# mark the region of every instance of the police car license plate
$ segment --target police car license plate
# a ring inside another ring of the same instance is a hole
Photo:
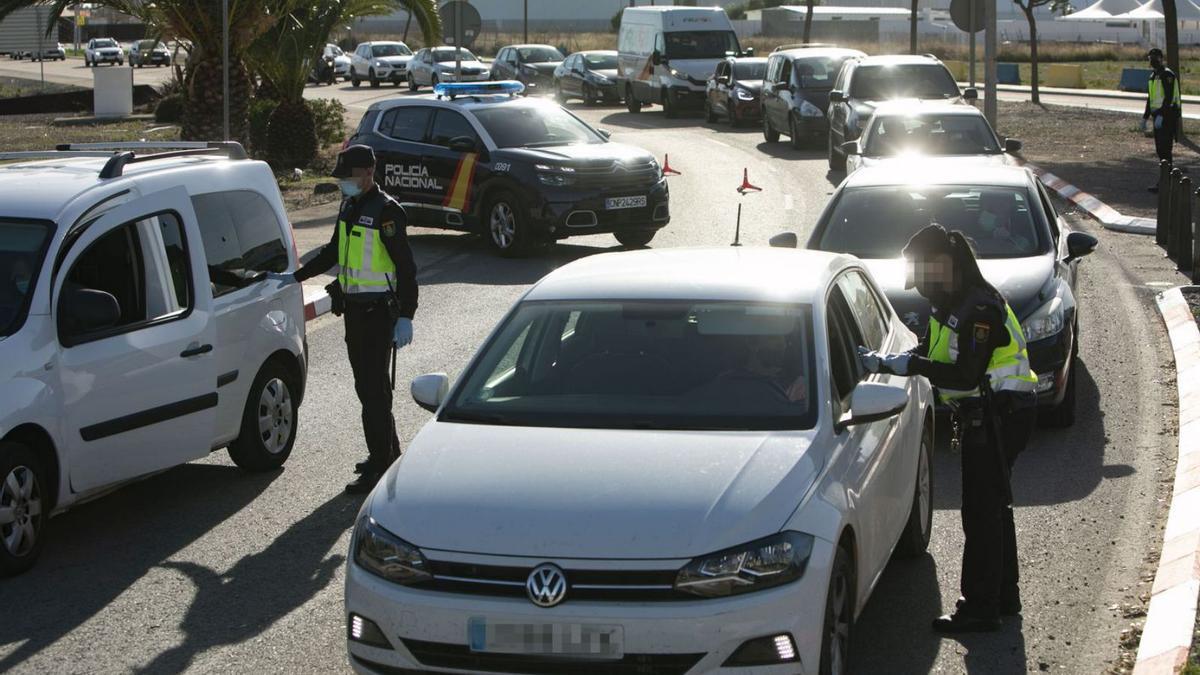
[[[481,617],[471,617],[468,623],[468,642],[471,652],[553,656],[568,656],[578,658],[623,659],[623,627],[619,625],[562,623],[493,623]]]
[[[607,198],[605,202],[605,206],[606,210],[611,210],[635,208],[639,208],[646,207],[647,203],[647,196],[638,196]]]

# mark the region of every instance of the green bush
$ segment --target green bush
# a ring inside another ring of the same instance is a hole
[[[157,104],[154,110],[154,118],[156,122],[163,123],[176,123],[182,120],[183,107],[184,103],[182,94],[171,94],[160,99]]]
[[[251,150],[255,157],[262,158],[266,156],[267,150],[268,129],[270,117],[278,106],[278,101],[266,98],[255,98],[250,103],[248,112],[249,120],[249,138]]]
[[[335,99],[306,99],[306,103],[312,116],[318,142],[321,146],[342,143],[346,136],[345,116],[346,108],[341,102]]]

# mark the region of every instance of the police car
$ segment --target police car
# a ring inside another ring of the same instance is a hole
[[[638,148],[608,141],[608,132],[593,128],[560,106],[549,101],[516,96],[524,89],[520,82],[442,83],[435,88],[436,97],[408,97],[378,102],[371,106],[348,143],[369,145],[377,155],[377,183],[406,207],[410,225],[483,233],[493,248],[506,257],[528,253],[539,245],[572,236],[611,233],[626,247],[644,247],[669,220],[669,191],[660,166],[650,154]]]

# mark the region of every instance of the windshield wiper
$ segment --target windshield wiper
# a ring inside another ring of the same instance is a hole
[[[498,413],[480,413],[454,412],[445,414],[443,421],[450,422],[455,422],[474,423],[507,426],[518,426],[518,423],[511,417]]]

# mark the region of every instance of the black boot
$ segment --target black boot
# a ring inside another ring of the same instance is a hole
[[[383,474],[372,471],[368,471],[363,473],[354,481],[346,485],[345,491],[349,494],[364,494],[372,490]]]
[[[359,462],[355,464],[354,471],[357,474],[361,474],[369,470],[370,466],[370,460],[365,460]]]

